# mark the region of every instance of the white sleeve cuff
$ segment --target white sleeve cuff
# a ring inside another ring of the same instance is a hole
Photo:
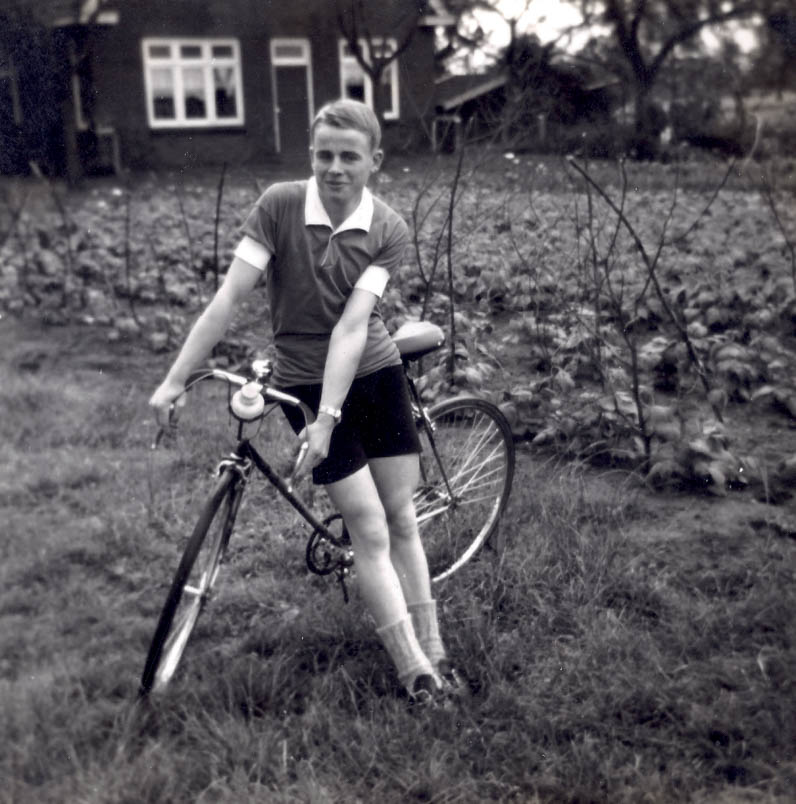
[[[389,279],[389,273],[385,268],[375,265],[369,265],[360,276],[354,287],[369,291],[381,299]]]
[[[261,271],[265,269],[270,259],[271,255],[266,247],[248,235],[244,235],[241,241],[235,250],[234,256],[253,266]]]

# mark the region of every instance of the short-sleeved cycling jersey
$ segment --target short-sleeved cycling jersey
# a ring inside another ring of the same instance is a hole
[[[408,229],[403,219],[388,206],[365,189],[359,207],[335,230],[321,203],[316,183],[314,177],[308,181],[275,183],[260,197],[242,227],[243,240],[235,255],[265,271],[277,355],[274,382],[282,386],[322,382],[330,336],[354,287],[365,287],[380,296],[386,280],[403,262],[409,242]],[[400,356],[385,327],[377,304],[369,320],[367,342],[356,376],[360,377],[390,365],[400,365]]]

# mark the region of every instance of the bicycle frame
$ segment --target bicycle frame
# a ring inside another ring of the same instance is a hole
[[[336,571],[345,591],[344,578],[353,562],[346,530],[338,537],[327,525],[337,517],[333,516],[321,521],[292,488],[292,478],[288,481],[278,474],[244,434],[245,425],[258,421],[262,414],[249,422],[234,414],[232,407],[232,386],[242,387],[250,382],[255,382],[266,403],[291,405],[301,410],[307,424],[313,421],[313,412],[298,398],[272,388],[267,384],[271,373],[270,363],[266,361],[255,361],[252,366],[255,379],[250,381],[247,377],[216,368],[197,371],[189,379],[188,385],[209,378],[225,380],[229,388],[228,409],[238,422],[236,446],[230,456],[220,462],[217,468],[219,474],[227,467],[233,467],[238,473],[243,484],[248,482],[254,466],[313,529],[307,548],[307,565],[314,573],[325,574]],[[457,505],[457,497],[434,440],[434,425],[422,403],[420,396],[409,370],[409,360],[402,361],[410,393],[412,407],[417,427],[425,431],[432,454],[432,460],[444,484],[445,494],[440,499],[446,509]],[[315,556],[314,547],[323,542],[343,553],[333,561],[325,554],[322,568],[313,560]],[[421,479],[424,483],[428,481],[426,466],[421,459],[420,464]],[[425,520],[439,512],[426,512]],[[304,454],[300,452],[296,468]]]
[[[237,443],[232,453],[218,464],[217,474],[221,473],[225,467],[233,467],[238,472],[243,483],[247,483],[251,474],[252,464],[267,479],[304,519],[311,526],[325,538],[337,545],[340,541],[330,530],[292,490],[292,483],[288,483],[281,475],[277,473],[244,435],[244,426],[259,420],[262,416],[252,421],[247,421],[235,415],[232,409],[232,395],[231,390],[233,386],[242,387],[250,381],[247,377],[217,368],[199,370],[191,374],[186,384],[188,388],[203,380],[212,378],[226,381],[229,392],[227,406],[230,413],[237,421]],[[299,408],[304,416],[305,424],[310,424],[314,419],[312,412],[302,401],[297,398],[268,386],[267,382],[271,374],[271,363],[266,360],[253,361],[252,368],[255,378],[252,382],[257,383],[266,403],[279,404],[286,404]],[[159,433],[152,447],[156,447],[160,439]]]
[[[417,426],[425,429],[437,466],[444,481],[450,501],[454,502],[455,496],[445,466],[439,455],[434,438],[435,427],[429,417],[426,409],[423,405],[414,382],[409,372],[408,362],[404,361],[403,365],[411,396]],[[420,464],[421,476],[425,482],[427,478],[422,460]]]
[[[173,673],[205,600],[209,597],[249,480],[256,469],[313,530],[306,545],[306,564],[317,575],[336,574],[344,599],[348,600],[346,581],[355,562],[350,538],[340,514],[317,513],[292,489],[305,449],[300,450],[291,476],[278,473],[251,441],[259,435],[261,422],[280,404],[300,409],[306,426],[314,420],[313,412],[299,399],[270,387],[270,365],[265,361],[253,361],[251,378],[219,369],[202,369],[187,379],[186,390],[206,379],[226,381],[228,410],[238,425],[234,449],[219,461],[215,470],[219,476],[185,547],[150,646],[141,681],[142,695],[158,684],[165,685]],[[403,366],[409,389],[412,412],[425,448],[416,496],[419,525],[449,512],[451,517],[428,534],[439,570],[432,581],[443,580],[468,561],[494,530],[509,493],[513,468],[513,444],[506,420],[491,402],[462,395],[425,408],[409,370],[411,361],[428,352],[428,338],[417,347],[404,341],[405,351]],[[159,430],[152,448],[175,423],[170,415],[169,424]],[[475,433],[475,442],[469,442],[469,432]],[[461,449],[460,438],[470,446]],[[244,390],[233,393],[233,385]]]
[[[336,543],[339,539],[315,515],[312,511],[292,490],[290,486],[281,475],[276,472],[262,455],[256,449],[248,438],[242,438],[239,433],[239,438],[233,453],[219,464],[218,470],[219,474],[225,466],[232,465],[239,471],[244,482],[248,482],[253,464],[257,469],[316,531],[320,531],[323,536],[331,541]]]
[[[239,466],[247,460],[251,461],[268,480],[309,524],[335,545],[339,540],[331,532],[293,492],[291,487],[267,462],[253,446],[249,439],[243,438],[243,428],[247,422],[236,417],[238,424],[237,445],[230,459]],[[449,503],[454,504],[456,496],[451,486],[446,468],[438,453],[434,438],[434,427],[423,404],[409,369],[409,361],[403,359],[403,367],[409,388],[416,425],[426,431],[433,455],[448,494]],[[305,404],[296,398],[262,384],[262,392],[267,401],[288,404],[300,408],[307,423],[312,422],[312,414]],[[218,368],[198,372],[192,377],[196,380],[211,376],[227,381],[230,388],[234,385],[241,386],[247,383],[247,378]],[[255,361],[253,367],[256,380],[263,384],[270,375],[270,363],[266,361]],[[425,468],[421,460],[420,469],[422,479],[426,480]],[[243,478],[248,480],[248,471]]]

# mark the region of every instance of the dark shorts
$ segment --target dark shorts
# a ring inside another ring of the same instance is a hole
[[[369,459],[418,453],[421,451],[403,367],[399,365],[385,368],[354,380],[342,408],[341,422],[334,428],[327,458],[312,470],[315,484],[328,484],[341,480],[365,466]],[[288,387],[281,390],[302,400],[317,414],[322,388],[321,383]],[[304,425],[302,414],[294,407],[283,404],[283,410],[295,432],[300,432]]]

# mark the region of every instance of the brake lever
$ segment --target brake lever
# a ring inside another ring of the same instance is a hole
[[[300,447],[292,473],[287,483],[287,489],[289,493],[292,493],[298,472],[303,462],[309,446],[308,441],[303,441]]]

